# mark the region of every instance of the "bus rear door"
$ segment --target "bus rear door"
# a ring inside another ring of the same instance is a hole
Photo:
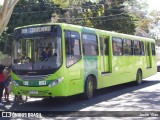
[[[107,76],[109,75],[106,75],[110,72],[110,68],[109,55],[109,37],[107,36],[100,36],[100,66],[101,76],[100,77],[101,81],[100,84],[101,82],[101,87],[106,87],[107,86],[109,81],[108,82]]]
[[[151,56],[150,45],[148,41],[145,45],[146,51],[146,56],[147,68],[151,68]]]
[[[100,45],[101,59],[100,57],[101,61],[101,66],[100,67],[102,76],[104,74],[106,74],[110,72],[109,57],[109,38],[105,36],[101,36],[100,39]]]

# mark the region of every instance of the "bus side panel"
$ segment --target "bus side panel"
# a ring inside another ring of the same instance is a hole
[[[122,81],[122,75],[120,74],[123,74],[119,71],[121,71],[121,66],[120,68],[121,64],[120,66],[120,61],[119,57],[116,56],[115,58],[114,56],[112,61],[113,69],[112,67],[113,71],[111,74],[106,75],[102,75],[103,83],[103,87],[106,87],[118,84]]]
[[[64,68],[66,69],[65,74],[66,81],[65,82],[65,86],[68,86],[65,90],[67,94],[67,96],[69,96],[81,93],[83,92],[83,83],[84,85],[83,77],[84,79],[83,75],[83,71],[82,73],[83,69],[83,62],[81,59],[80,61],[74,64],[68,68]]]
[[[135,56],[129,56],[131,55],[127,56],[123,56],[120,58],[122,58],[121,62],[123,63],[122,68],[123,73],[122,76],[122,82],[120,83],[126,83],[127,82],[134,81],[136,77],[135,78],[137,70],[137,66],[142,66],[141,63],[142,63],[142,59]],[[137,61],[139,62],[136,62]]]
[[[145,68],[143,74],[143,78],[144,78],[148,77],[157,73],[157,67],[156,56],[153,56],[152,59],[152,67],[151,68],[147,68],[147,64],[146,63]],[[146,60],[145,59],[145,61],[146,61]]]
[[[89,74],[90,76],[91,74],[95,76],[97,81],[98,77],[98,57],[96,56],[84,56],[84,78],[85,82],[86,80]]]

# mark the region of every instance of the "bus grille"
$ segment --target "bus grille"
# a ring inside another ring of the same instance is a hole
[[[35,76],[37,75],[32,76],[30,75],[31,76],[25,75],[18,75],[18,77],[19,77],[23,80],[43,80],[49,76],[50,74],[46,75],[39,75]]]

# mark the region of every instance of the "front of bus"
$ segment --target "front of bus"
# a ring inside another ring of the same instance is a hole
[[[62,73],[62,67],[61,69],[62,63],[62,31],[60,26],[58,25],[53,25],[47,24],[49,25],[39,25],[24,27],[16,29],[14,34],[15,38],[14,43],[13,41],[12,66],[12,83],[13,94],[18,95],[40,96],[64,96],[63,89],[63,83],[64,77]]]

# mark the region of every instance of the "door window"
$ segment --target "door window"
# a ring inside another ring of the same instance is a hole
[[[80,60],[81,59],[80,44],[80,36],[78,32],[70,31],[66,31],[65,34],[65,40],[66,54],[66,61],[67,67],[69,67]]]

